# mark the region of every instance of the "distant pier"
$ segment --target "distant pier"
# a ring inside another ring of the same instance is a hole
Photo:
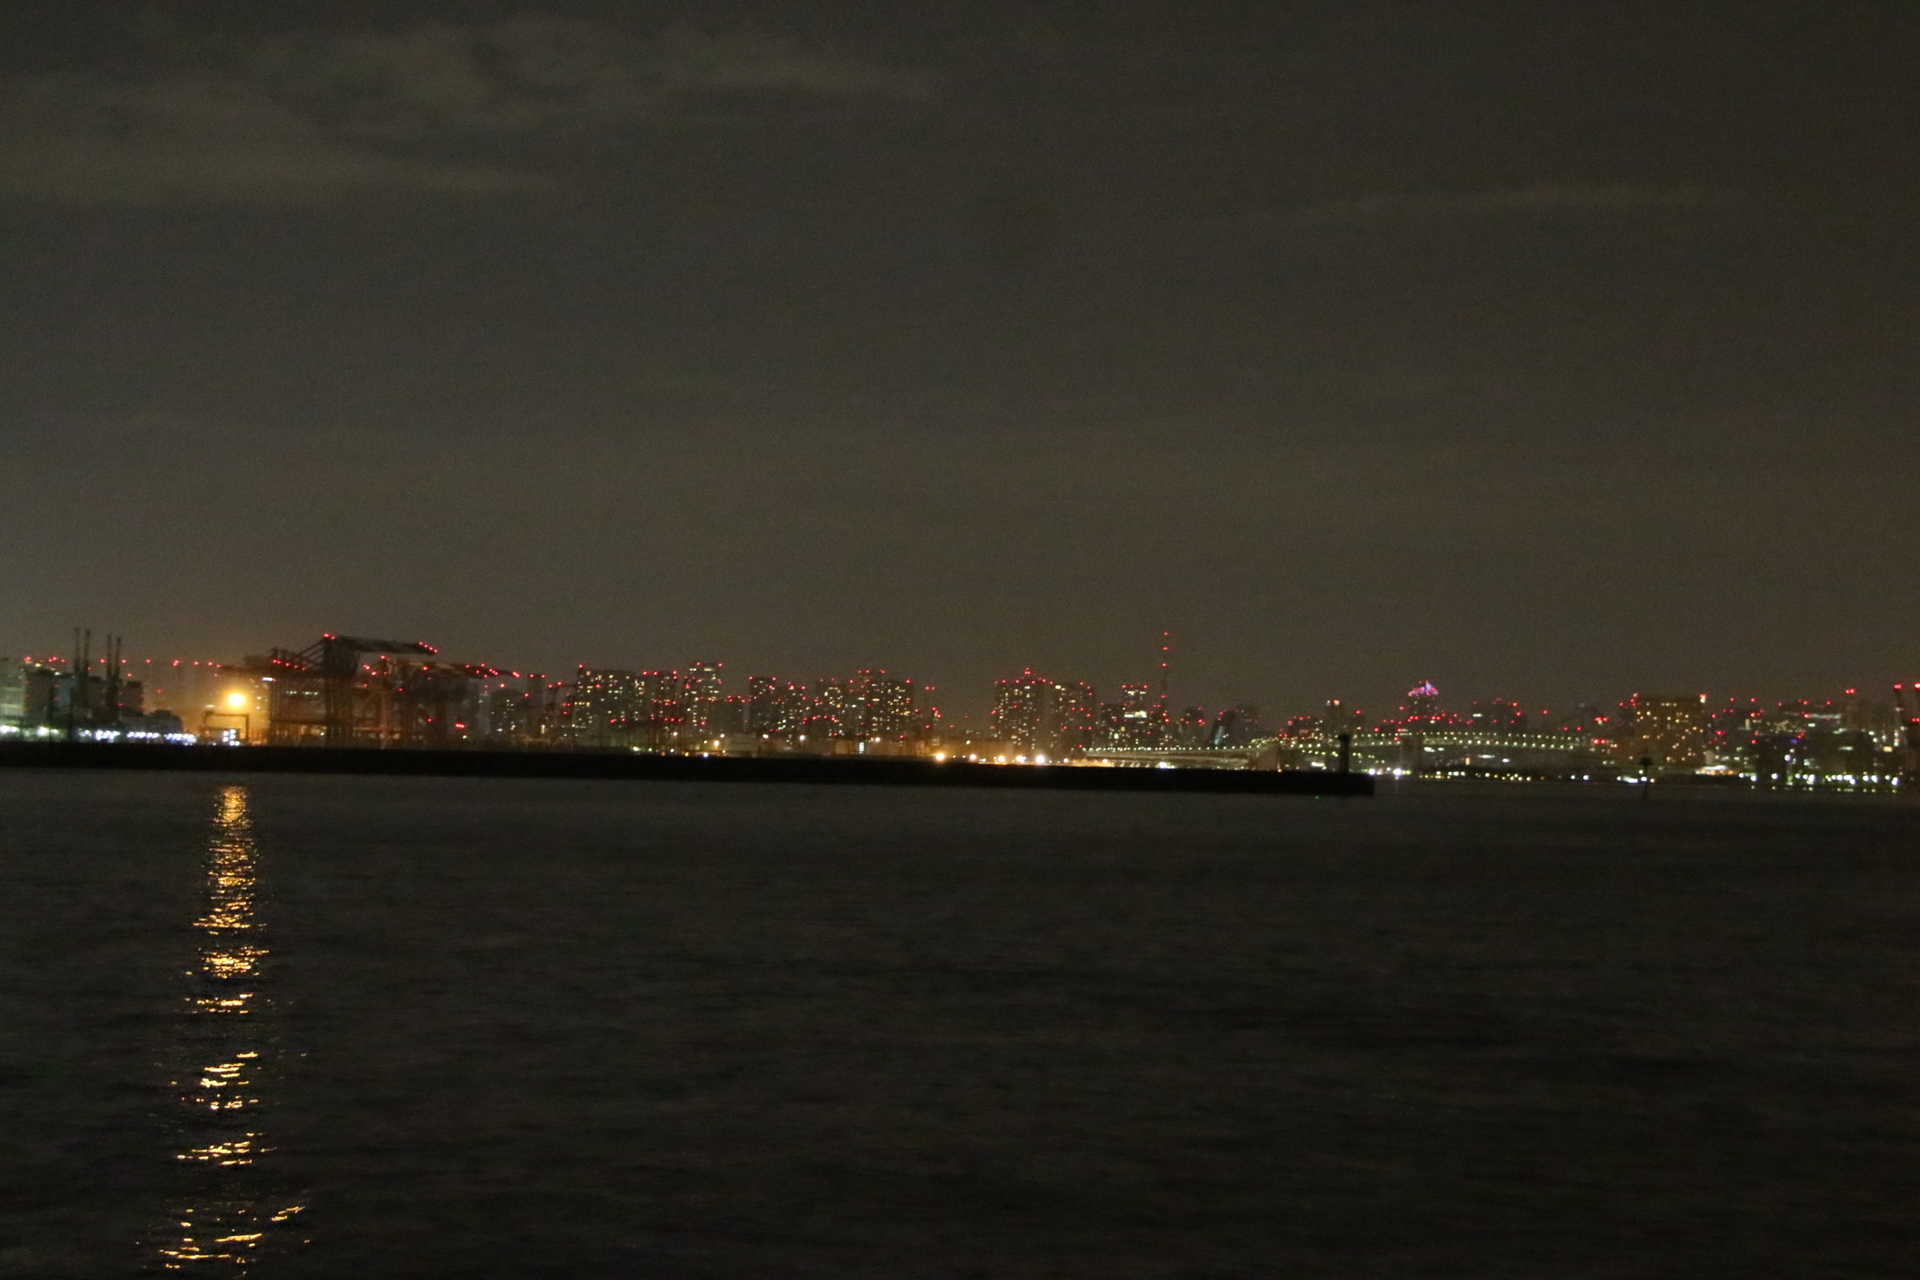
[[[918,786],[1059,790],[1304,795],[1336,797],[1373,795],[1374,779],[1365,773],[1294,770],[1003,765],[917,759],[864,759],[840,757],[742,757],[654,755],[626,752],[183,746],[139,743],[0,742],[0,768],[71,768],[223,773],[267,773],[781,783]]]

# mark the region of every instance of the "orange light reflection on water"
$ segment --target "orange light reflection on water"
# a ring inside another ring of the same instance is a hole
[[[178,1165],[199,1170],[195,1197],[175,1205],[152,1241],[152,1254],[165,1270],[246,1272],[259,1262],[275,1228],[304,1210],[305,1205],[265,1195],[246,1178],[259,1158],[272,1150],[252,1128],[235,1127],[262,1105],[258,1071],[263,1063],[263,1032],[256,1017],[272,1007],[260,988],[261,964],[269,955],[256,914],[257,852],[246,786],[232,785],[221,790],[207,847],[205,879],[206,908],[192,926],[204,936],[198,969],[188,975],[195,989],[183,1000],[187,1037],[207,1055],[172,1082],[190,1144],[173,1155]]]

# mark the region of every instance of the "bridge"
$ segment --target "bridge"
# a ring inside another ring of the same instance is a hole
[[[1224,748],[1094,748],[1086,750],[1075,762],[1081,765],[1148,768],[1195,768],[1237,770],[1278,770],[1280,766],[1280,745],[1276,739],[1267,739],[1244,747]]]

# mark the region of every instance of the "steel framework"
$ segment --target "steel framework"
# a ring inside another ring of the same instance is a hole
[[[370,672],[362,661],[369,654],[384,657],[403,654],[435,655],[438,651],[422,642],[404,642],[327,634],[304,650],[272,649],[265,678],[271,680],[269,741],[277,745],[342,746],[397,746],[405,735],[395,715],[395,689],[390,670]]]

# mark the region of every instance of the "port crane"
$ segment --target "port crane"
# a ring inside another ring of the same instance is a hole
[[[383,682],[363,678],[363,661],[366,656],[437,655],[437,650],[426,643],[326,634],[303,650],[272,649],[263,678],[270,681],[271,731],[274,741],[285,744],[326,746],[389,745],[392,737]]]

